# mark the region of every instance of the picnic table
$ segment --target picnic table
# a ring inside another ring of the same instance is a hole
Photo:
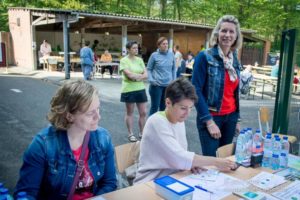
[[[254,80],[254,81],[258,81],[262,82],[262,98],[263,100],[265,85],[268,84],[269,84],[273,86],[273,90],[277,85],[277,77],[272,77],[267,75],[261,74],[254,74],[256,73],[253,74]]]

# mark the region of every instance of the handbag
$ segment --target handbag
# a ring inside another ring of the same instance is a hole
[[[78,161],[77,164],[75,176],[73,180],[72,186],[68,195],[67,200],[71,200],[73,199],[73,195],[75,191],[76,186],[78,182],[79,177],[83,170],[84,166],[84,158],[88,145],[90,136],[90,132],[88,130],[85,135],[84,139],[80,156]]]

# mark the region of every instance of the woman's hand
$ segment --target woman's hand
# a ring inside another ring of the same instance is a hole
[[[221,133],[219,127],[217,126],[213,120],[210,120],[206,122],[206,126],[208,130],[208,131],[213,138],[217,139],[221,138]]]
[[[222,158],[216,158],[215,166],[221,171],[226,172],[236,169],[237,167],[236,163],[230,160]]]
[[[193,167],[192,169],[191,167],[191,172],[194,174],[198,174],[204,171],[207,171],[207,169],[200,167]]]

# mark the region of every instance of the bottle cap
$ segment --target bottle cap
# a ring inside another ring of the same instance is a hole
[[[286,153],[281,153],[281,156],[286,156]]]
[[[18,198],[23,198],[27,196],[27,193],[25,192],[19,192],[17,195]]]
[[[288,136],[283,136],[284,141],[285,140],[288,140]]]
[[[2,183],[0,183],[0,188],[3,188],[4,186],[4,184]]]
[[[7,188],[1,188],[0,190],[0,194],[3,195],[9,194],[7,193],[9,192]]]
[[[272,156],[273,158],[277,158],[280,157],[276,154],[273,154]]]

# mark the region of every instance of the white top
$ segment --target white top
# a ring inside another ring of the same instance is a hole
[[[144,128],[143,133],[143,137],[141,141],[139,162],[138,167],[138,171],[134,180],[134,184],[147,182],[160,177],[174,173],[178,172],[180,170],[191,170],[193,160],[195,153],[187,151],[187,142],[186,135],[185,126],[184,122],[173,124],[167,120],[164,110],[163,112],[158,112],[150,116],[147,121]]]
[[[46,44],[42,43],[40,47],[40,51],[43,57],[44,56],[49,56],[52,51],[51,49],[51,45],[48,43]]]

